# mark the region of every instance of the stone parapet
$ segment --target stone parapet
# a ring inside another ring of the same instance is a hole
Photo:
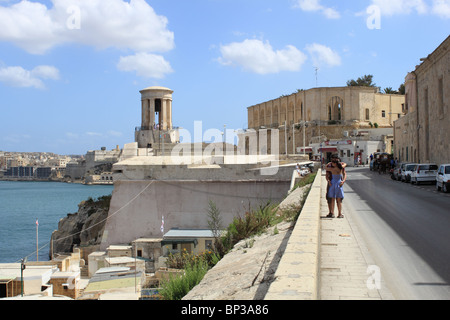
[[[265,297],[265,300],[317,300],[319,269],[320,231],[320,213],[321,185],[322,173],[319,169],[309,194],[290,237],[283,256],[280,261],[275,275],[275,279],[272,283]]]

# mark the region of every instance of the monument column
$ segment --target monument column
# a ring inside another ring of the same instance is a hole
[[[148,99],[149,106],[149,110],[150,116],[149,125],[150,129],[152,129],[154,128],[155,120],[155,100],[153,99]]]
[[[147,100],[143,100],[141,101],[142,105],[142,110],[141,127],[142,129],[146,127],[147,125],[148,120],[147,119],[148,115]]]
[[[171,130],[172,128],[172,100],[168,99],[167,100],[166,104],[167,110],[167,114],[166,112],[167,118],[167,130]]]
[[[167,108],[168,104],[167,103],[167,99],[163,99],[162,102],[162,120],[163,130],[167,130],[168,125],[167,120]]]

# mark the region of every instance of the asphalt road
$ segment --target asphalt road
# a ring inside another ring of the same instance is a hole
[[[345,193],[344,210],[350,213],[371,254],[380,270],[383,280],[396,299],[417,299],[450,300],[450,193],[446,194],[435,191],[435,186],[430,184],[417,186],[390,179],[389,174],[381,175],[376,172],[371,172],[368,167],[347,168],[347,182],[344,188]]]

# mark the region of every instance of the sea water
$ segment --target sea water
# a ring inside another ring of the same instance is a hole
[[[80,202],[86,200],[90,197],[94,199],[112,193],[113,185],[94,185],[72,184],[56,182],[22,182],[0,181],[0,263],[18,262],[25,257],[30,261],[49,261],[50,240],[52,232],[57,229],[59,220],[65,217],[70,213],[76,213]]]

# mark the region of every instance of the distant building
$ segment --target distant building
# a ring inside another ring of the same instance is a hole
[[[114,150],[106,150],[106,148],[102,147],[101,150],[91,150],[86,153],[86,172],[93,174],[93,173],[100,174],[100,172],[95,172],[97,167],[104,165],[108,165],[112,166],[112,164],[117,162],[121,154],[121,149],[117,146]]]
[[[52,168],[50,167],[40,167],[36,168],[36,178],[39,179],[46,179],[50,178],[50,177],[52,173]]]
[[[73,161],[66,164],[65,176],[66,178],[70,178],[74,180],[80,180],[84,179],[86,171],[86,161],[84,160],[80,160],[82,161],[76,162]]]
[[[32,179],[34,176],[34,167],[26,167],[21,166],[17,167],[12,167],[8,168],[5,174],[6,177],[14,178],[18,178],[18,179],[22,178],[27,179]]]
[[[87,183],[100,183],[105,182],[112,183],[112,174],[110,174],[113,164],[119,161],[123,151],[116,145],[116,149],[108,150],[104,147],[99,150],[91,150],[86,153],[85,158],[77,161],[72,161],[67,163],[65,168],[64,175],[64,179],[81,180]]]
[[[450,162],[450,150],[448,141],[450,141],[450,93],[450,35],[427,57],[421,59],[422,63],[413,71],[407,74],[405,81],[405,87],[406,99],[403,111],[408,114],[395,122],[395,155],[401,162],[413,162],[422,163],[431,162],[439,164]]]
[[[188,253],[198,254],[207,250],[213,250],[214,236],[211,230],[207,229],[183,229],[173,228],[164,235],[161,244],[163,248],[163,255],[167,256],[169,252],[174,253],[179,253],[185,251]]]
[[[305,90],[252,106],[248,108],[248,130],[240,136],[245,139],[244,146],[246,154],[253,154],[250,147],[252,131],[267,130],[267,153],[272,153],[272,144],[271,137],[274,130],[278,130],[278,148],[280,154],[299,154],[299,147],[301,152],[315,142],[325,148],[325,142],[333,140],[352,140],[354,145],[358,141],[364,140],[369,141],[369,137],[379,136],[377,140],[383,142],[380,146],[385,148],[380,152],[391,152],[393,141],[393,123],[404,114],[403,106],[406,98],[399,94],[383,94],[378,92],[378,88],[368,87],[348,87],[334,87],[316,88]],[[370,155],[367,149],[357,148],[351,152],[353,159],[349,160],[351,165],[358,157],[365,159]],[[321,149],[324,160],[329,158],[333,152],[339,152],[338,148]],[[321,155],[315,154],[309,147],[310,159]]]

